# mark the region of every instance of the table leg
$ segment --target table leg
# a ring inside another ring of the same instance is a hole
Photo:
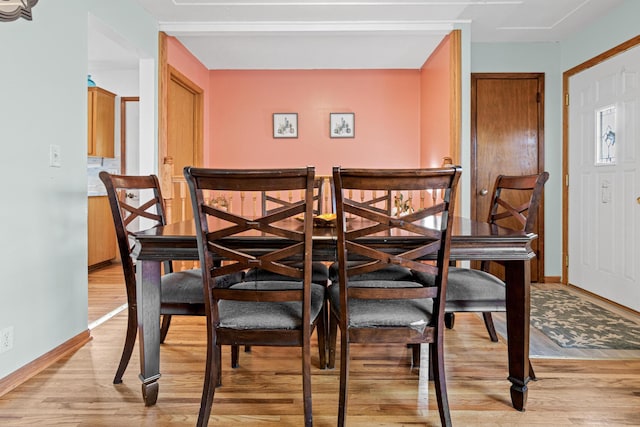
[[[505,263],[506,295],[507,340],[508,344],[509,380],[512,384],[511,389],[511,398],[514,408],[520,411],[525,411],[528,389],[527,384],[530,379],[529,366],[529,338],[530,316],[530,261],[510,261]]]
[[[140,366],[141,372],[139,376],[142,382],[142,394],[146,407],[156,404],[158,392],[158,379],[160,378],[159,365],[160,341],[160,273],[161,263],[153,261],[138,261],[137,268],[136,286],[138,311],[138,334],[140,354]]]

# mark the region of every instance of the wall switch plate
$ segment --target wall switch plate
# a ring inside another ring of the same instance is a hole
[[[13,325],[0,330],[0,353],[3,353],[12,349],[13,347],[13,336],[14,330]]]
[[[61,149],[59,145],[51,144],[50,147],[50,159],[49,163],[50,167],[61,167]]]

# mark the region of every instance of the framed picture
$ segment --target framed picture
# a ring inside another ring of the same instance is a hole
[[[355,134],[355,126],[354,128],[355,114],[353,113],[330,113],[330,138],[354,138]]]
[[[298,117],[297,113],[273,113],[273,138],[298,138]]]

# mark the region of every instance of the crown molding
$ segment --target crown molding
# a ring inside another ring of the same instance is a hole
[[[159,22],[159,29],[173,35],[189,35],[220,33],[259,33],[282,32],[371,32],[392,32],[407,33],[424,32],[445,34],[453,30],[456,24],[469,23],[469,20],[457,20],[453,21],[324,21],[320,22],[312,21],[294,21],[244,22]]]

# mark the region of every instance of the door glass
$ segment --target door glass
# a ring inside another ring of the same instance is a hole
[[[616,164],[616,107],[612,105],[596,111],[596,136],[595,140],[597,145],[596,148],[596,165]]]

